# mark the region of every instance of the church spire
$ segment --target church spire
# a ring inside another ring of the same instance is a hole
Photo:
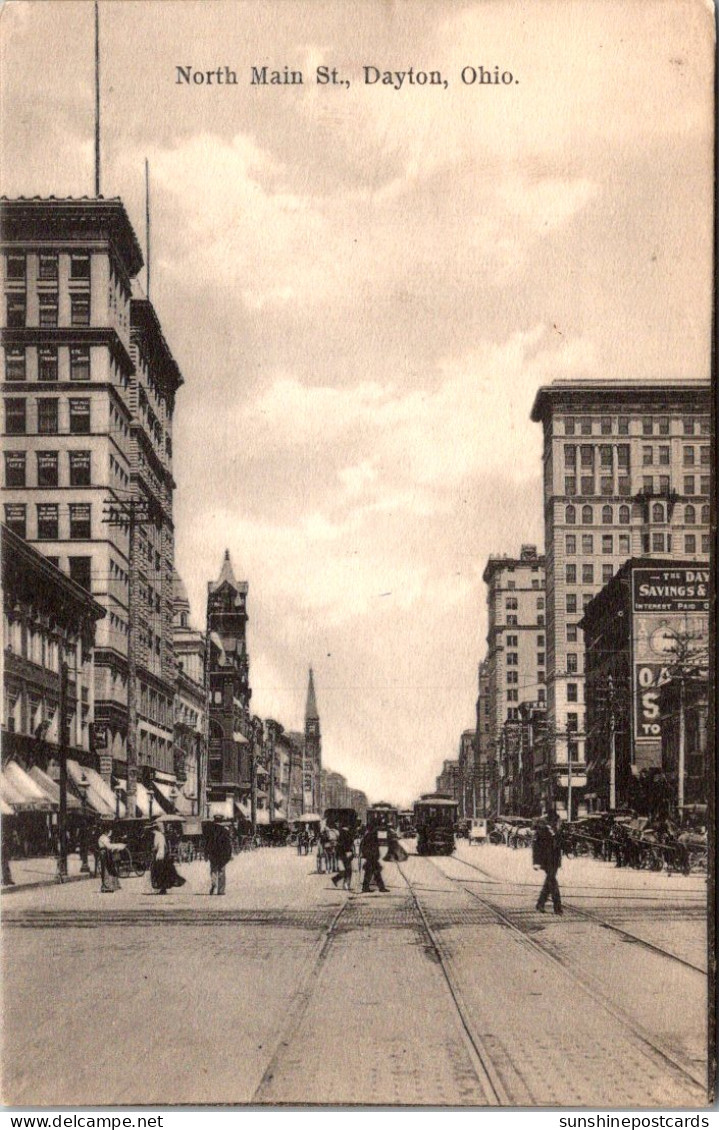
[[[319,717],[316,700],[312,667],[309,670],[309,680],[306,706],[305,719],[317,720]]]

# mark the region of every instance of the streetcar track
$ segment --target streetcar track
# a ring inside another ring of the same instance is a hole
[[[490,1106],[498,1105],[505,1106],[511,1105],[511,1100],[493,1064],[483,1041],[475,1029],[452,968],[451,960],[443,944],[429,923],[413,886],[405,874],[401,865],[397,862],[397,868],[407,886],[449,990],[451,996],[460,1019],[467,1049],[474,1069],[480,1083],[484,1090]]]
[[[494,913],[498,921],[510,931],[521,943],[536,951],[546,960],[560,967],[564,975],[572,979],[580,989],[630,1031],[637,1040],[651,1050],[654,1055],[669,1064],[684,1077],[705,1090],[707,1080],[699,1075],[693,1064],[688,1063],[662,1044],[638,1022],[607,998],[600,983],[589,974],[580,975],[563,959],[509,917],[507,913],[479,894],[463,885],[463,881],[448,875],[431,857],[423,857],[442,875],[451,882],[455,883],[469,896]]]
[[[351,903],[348,897],[337,910],[325,932],[318,954],[308,971],[288,1007],[288,1018],[260,1081],[253,1094],[251,1104],[263,1102],[263,1091],[267,1090],[274,1079],[276,1070],[283,1052],[291,1043],[297,1034],[312,998],[316,982],[325,963],[336,933],[338,922]]]
[[[573,913],[606,929],[614,932],[649,950],[686,967],[698,973],[703,977],[707,977],[707,970],[684,958],[649,941],[634,933],[614,924],[582,907],[573,906],[573,900],[584,897],[592,899],[592,895],[581,896],[574,894],[567,896],[565,887],[564,907],[571,909]],[[482,869],[462,859],[451,859],[455,863],[460,863],[486,874]],[[451,881],[461,883],[474,881],[466,879],[462,880],[442,872]],[[669,908],[671,917],[681,914],[683,908],[677,908],[674,915],[675,908]],[[662,917],[666,917],[666,908],[660,908],[662,912]],[[468,894],[472,895],[475,893],[467,889]],[[526,887],[532,884],[521,884]]]

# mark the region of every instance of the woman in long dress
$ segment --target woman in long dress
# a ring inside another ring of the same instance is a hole
[[[162,895],[166,895],[168,888],[184,885],[186,880],[177,872],[171,857],[163,824],[159,822],[153,826],[153,839],[152,860],[150,874],[152,888]]]
[[[99,864],[101,880],[100,893],[113,893],[120,889],[120,884],[115,860],[113,855],[112,830],[109,828],[98,837]]]

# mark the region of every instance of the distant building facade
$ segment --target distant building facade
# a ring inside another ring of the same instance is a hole
[[[436,779],[436,792],[445,793],[449,795],[459,802],[460,796],[460,772],[458,760],[450,759],[446,759],[443,763],[443,767],[441,772]]]
[[[205,815],[207,772],[207,695],[205,684],[206,641],[203,633],[190,625],[190,604],[186,589],[179,574],[175,571],[173,594],[173,647],[176,664],[176,674],[174,712],[174,769],[178,789],[188,804],[191,814]]]
[[[322,750],[320,722],[316,699],[313,672],[310,667],[305,715],[303,782],[303,789],[305,796],[305,803],[309,805],[308,811],[321,812],[323,805],[321,790]]]
[[[490,556],[483,574],[487,589],[488,623],[486,673],[489,729],[488,734],[488,760],[497,763],[498,802],[502,812],[513,813],[523,786],[516,778],[517,750],[521,702],[543,701],[546,694],[545,560],[533,545],[523,545],[518,557]]]
[[[581,619],[589,603],[631,556],[707,561],[709,556],[710,432],[710,384],[702,381],[561,380],[539,389],[530,417],[542,424],[547,606],[547,726],[552,755],[548,767],[559,808],[566,813],[571,793],[574,815],[584,807],[584,792],[587,787],[585,749],[587,734]]]

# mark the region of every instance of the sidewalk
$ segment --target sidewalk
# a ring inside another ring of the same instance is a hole
[[[10,860],[10,869],[13,885],[3,885],[0,889],[2,895],[31,888],[57,884],[57,857],[42,857],[20,860]],[[91,871],[90,875],[80,873],[81,862],[78,854],[68,856],[68,882],[76,881],[93,877],[94,867],[94,860],[91,853],[89,864]]]

